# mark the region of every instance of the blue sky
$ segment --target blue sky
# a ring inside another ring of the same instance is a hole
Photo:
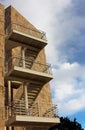
[[[84,59],[85,53],[85,0],[35,0],[37,1],[31,0],[25,0],[25,2],[22,0],[0,0],[0,2],[5,4],[5,6],[7,6],[11,4],[35,26],[40,29],[46,31],[48,42],[48,46],[46,47],[47,61],[51,63],[54,77],[54,79],[51,83],[51,89],[53,100],[53,102],[58,104],[59,110],[60,115],[64,116],[68,116],[72,118],[76,117],[77,119],[82,125],[85,129],[85,123],[84,125],[85,119],[85,57]]]

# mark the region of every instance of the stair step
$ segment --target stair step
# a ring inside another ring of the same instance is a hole
[[[37,55],[38,53],[34,51],[32,51],[28,49],[27,52],[29,54],[33,54]]]
[[[26,95],[32,95],[30,94],[35,95],[39,93],[36,91],[34,92],[30,92]]]
[[[36,96],[36,93],[28,93],[28,96]]]
[[[30,99],[34,100],[36,98],[34,97],[30,97]]]
[[[38,87],[34,87],[36,86],[28,88],[28,92],[31,91],[37,91],[41,89]]]
[[[25,109],[25,105],[24,107],[20,106],[15,106],[14,109],[21,109],[19,108]]]

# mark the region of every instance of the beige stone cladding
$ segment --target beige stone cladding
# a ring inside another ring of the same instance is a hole
[[[5,117],[4,108],[4,35],[5,37],[4,32],[4,7],[1,3],[0,5],[0,129],[3,130],[4,130],[4,121]]]
[[[12,24],[12,23],[16,23],[16,25],[21,25],[23,26],[19,26],[19,27],[20,30],[18,30],[19,29],[18,28],[14,27],[16,28],[12,27],[15,29],[16,29],[19,31],[21,31],[25,32],[26,30],[25,26],[30,29],[26,29],[29,30],[34,29],[36,33],[35,33],[37,37],[39,36],[37,32],[39,30],[37,29],[28,21],[18,12],[12,7],[11,6],[7,8],[6,11],[9,12],[5,14],[11,19],[10,21],[9,19],[9,23],[8,25]],[[45,103],[51,104],[52,102],[51,100],[50,87],[48,82],[47,84],[43,86],[43,88],[39,94],[38,95],[37,99],[38,101],[42,101],[45,105]],[[42,49],[37,56],[35,60],[37,60],[35,61],[43,64],[46,64],[46,58],[44,49]],[[21,51],[20,47],[18,48],[12,49],[12,54],[13,56],[17,56],[21,54],[20,51]],[[38,71],[43,68],[42,67],[42,66],[38,64],[34,64],[33,66],[37,72]],[[34,35],[33,31],[32,30],[31,35]],[[28,34],[30,33],[29,31]],[[9,11],[10,10],[12,11]],[[10,22],[11,21],[11,24]]]
[[[27,20],[18,12],[11,6],[9,6],[5,11],[5,30],[7,33],[11,33],[9,32],[14,29],[14,30],[19,31],[19,32],[28,34],[38,38],[41,38],[42,35],[38,29],[37,29]],[[39,106],[40,113],[38,113],[42,116],[47,110],[48,109],[51,107],[52,107],[52,99],[50,91],[50,86],[48,82],[47,84],[43,85],[34,102],[37,102]],[[32,67],[33,68],[35,69],[33,70],[39,71],[43,69],[43,66],[41,65],[42,64],[45,64],[46,66],[46,58],[45,51],[43,48],[42,51],[41,49],[37,55],[36,54],[35,60],[36,62],[41,64],[34,64]],[[8,50],[6,51],[5,49],[6,59],[7,60],[11,58],[9,57],[16,57],[21,56],[21,51],[22,47],[18,46],[18,47],[11,49],[13,50]],[[25,130],[25,127],[19,128],[21,127],[15,127],[14,130]],[[0,42],[0,44],[2,44],[2,49],[3,47],[4,39],[2,34],[1,36],[0,34],[0,39],[2,38],[2,40],[0,41],[3,41],[3,42]],[[3,63],[2,61],[2,66],[0,66],[0,71],[3,71]],[[17,92],[18,91],[14,89],[14,97]],[[3,85],[3,76],[2,77],[2,87]],[[3,53],[1,49],[0,55],[1,54]],[[14,44],[12,40],[11,43],[12,44]],[[3,103],[5,101],[2,101],[2,105]],[[1,24],[3,25],[3,21]],[[3,57],[1,60],[3,61]],[[2,32],[4,32],[3,29]],[[3,75],[3,73],[1,74]],[[4,106],[3,104],[2,106]],[[29,59],[29,56],[28,57]],[[13,64],[13,61],[12,62]]]

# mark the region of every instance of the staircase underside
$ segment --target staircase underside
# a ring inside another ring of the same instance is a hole
[[[13,117],[6,121],[5,124],[7,126],[25,126],[30,127],[28,126],[37,127],[48,127],[49,128],[53,126],[59,124],[57,123],[61,123],[60,122],[59,118],[53,118],[39,117],[25,116],[21,116],[17,115]]]

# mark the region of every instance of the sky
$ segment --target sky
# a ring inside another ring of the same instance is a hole
[[[81,123],[83,128],[85,128],[85,57],[84,59],[85,53],[85,4],[85,0],[35,0],[37,1],[31,0],[24,0],[26,1],[20,0],[0,0],[0,2],[4,4],[6,8],[10,4],[13,6],[27,19],[35,26],[39,29],[45,31],[48,40],[48,44],[45,50],[46,52],[47,61],[52,65],[53,76],[54,78],[51,82],[51,91],[53,103],[58,104],[59,114],[61,116],[67,116],[71,118],[72,120],[75,116],[80,123]]]

